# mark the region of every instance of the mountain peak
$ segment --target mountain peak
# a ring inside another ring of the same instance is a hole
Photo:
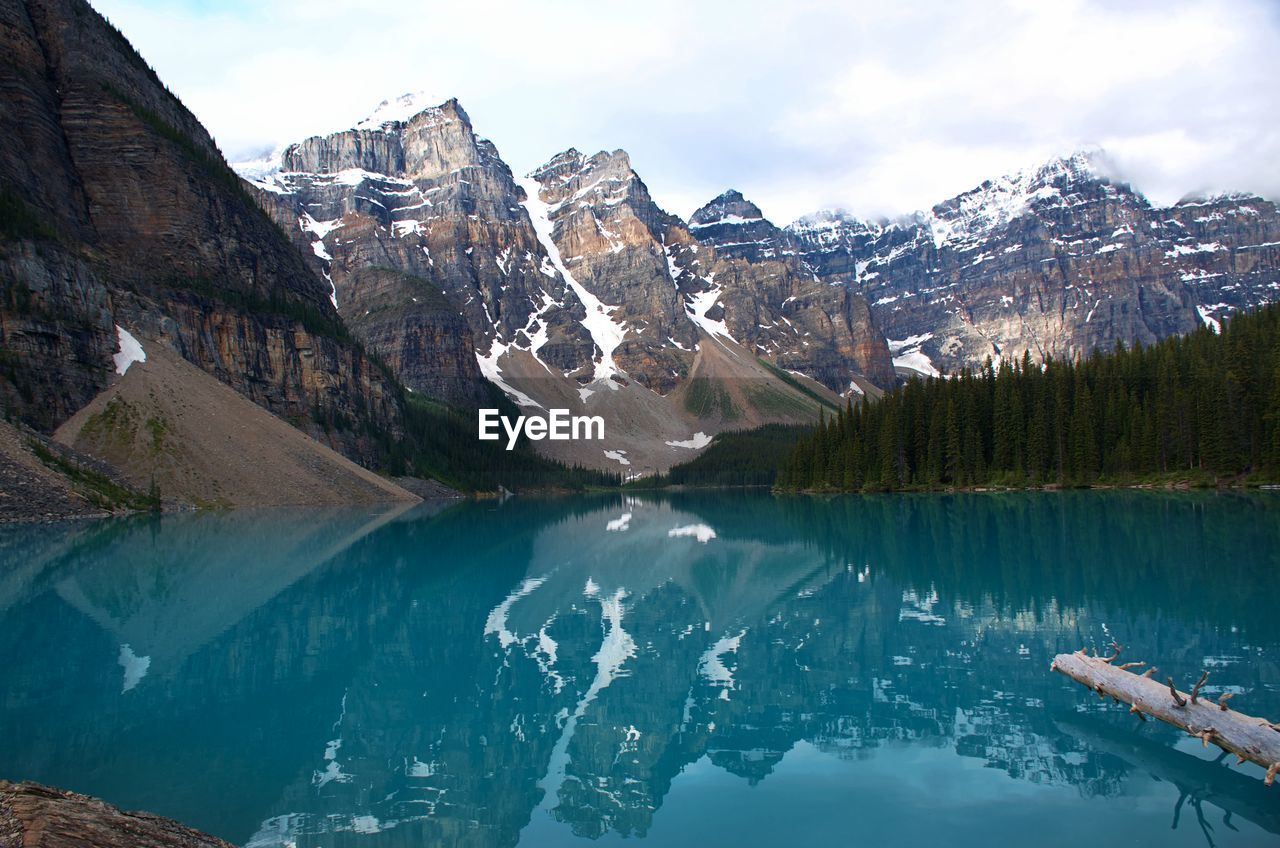
[[[530,172],[527,176],[543,184],[554,178],[561,183],[566,182],[582,170],[586,161],[585,155],[575,147],[571,147],[554,155],[541,165]]]
[[[1056,157],[1038,167],[1029,171],[1029,177],[1034,182],[1047,185],[1059,178],[1064,177],[1072,181],[1095,179],[1110,180],[1114,175],[1116,170],[1108,154],[1100,147],[1090,145],[1078,149],[1067,155]]]
[[[827,229],[859,223],[859,219],[847,210],[840,208],[824,208],[797,218],[787,229],[793,229],[814,230]]]
[[[545,186],[556,186],[565,185],[578,178],[593,184],[605,179],[616,183],[628,182],[635,175],[631,168],[629,155],[625,150],[601,151],[589,157],[572,147],[552,157],[528,175]]]
[[[463,120],[469,120],[456,97],[442,99],[433,94],[420,91],[402,94],[398,97],[382,101],[369,116],[357,123],[353,129],[368,130],[406,124],[425,112],[453,113]]]
[[[694,212],[690,219],[691,228],[701,228],[722,225],[736,225],[760,222],[765,220],[760,208],[747,199],[736,189],[729,189],[724,192]]]
[[[1088,182],[1107,183],[1106,191],[1116,191],[1109,185],[1115,169],[1102,148],[1086,147],[1067,155],[993,179],[986,180],[981,185],[936,205],[927,213],[918,213],[911,219],[931,229],[936,248],[946,243],[976,239],[1037,207],[1066,205],[1075,202],[1069,198],[1079,185]]]

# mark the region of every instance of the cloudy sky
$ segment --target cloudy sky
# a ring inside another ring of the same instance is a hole
[[[738,187],[780,224],[820,207],[840,206],[864,215],[896,214],[926,207],[995,176],[1086,145],[1103,146],[1124,176],[1160,203],[1194,192],[1246,189],[1280,199],[1280,4],[1272,0],[1020,0],[877,2],[846,0],[673,0],[560,2],[520,0],[411,0],[378,4],[338,0],[90,0],[121,29],[235,160],[283,142],[352,125],[386,98],[418,90],[460,99],[480,133],[492,139],[517,174],[529,171],[561,149],[626,149],[659,203],[682,216],[727,187]]]

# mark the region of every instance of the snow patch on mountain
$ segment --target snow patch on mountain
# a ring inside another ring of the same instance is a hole
[[[890,349],[894,366],[910,369],[926,376],[936,377],[941,375],[930,359],[921,349],[923,343],[933,338],[932,332],[909,337],[901,340],[886,339]]]
[[[724,225],[740,225],[759,222],[765,220],[762,216],[748,217],[732,214],[727,214],[717,219],[698,223],[692,223],[689,225],[690,229],[698,229]]]
[[[123,376],[134,362],[146,362],[146,354],[140,342],[131,334],[121,326],[116,325],[119,351],[112,355],[116,373]]]
[[[722,291],[721,287],[713,287],[704,291],[686,295],[686,313],[695,324],[713,337],[721,337],[734,341],[723,318],[718,320],[709,318],[707,314],[716,304]]]
[[[498,363],[501,357],[506,354],[511,346],[495,338],[492,342],[488,354],[483,355],[476,351],[476,357],[481,373],[514,400],[518,405],[545,408],[533,398],[509,385],[502,376],[502,371]]]
[[[1065,158],[1055,159],[1038,167],[1024,169],[986,182],[974,189],[935,207],[924,215],[924,223],[932,236],[935,249],[956,241],[972,241],[1026,213],[1033,204],[1065,205],[1059,184],[1062,180],[1075,180],[1101,175],[1106,171],[1100,150],[1083,150]]]
[[[595,363],[593,382],[604,382],[612,389],[617,389],[617,384],[611,377],[624,373],[614,362],[613,354],[626,335],[626,325],[611,316],[617,307],[606,305],[577,281],[565,265],[552,234],[554,229],[550,219],[553,208],[540,199],[541,186],[535,178],[527,176],[516,181],[524,190],[526,198],[522,203],[529,215],[537,236],[552,264],[586,308],[586,316],[581,322],[600,351],[600,357]]]
[[[355,125],[354,129],[376,129],[387,124],[404,123],[422,112],[438,108],[446,99],[424,91],[404,93],[398,97],[382,101],[371,114]]]
[[[666,441],[665,444],[672,447],[699,450],[709,445],[713,439],[704,432],[700,431],[688,440],[678,441]]]

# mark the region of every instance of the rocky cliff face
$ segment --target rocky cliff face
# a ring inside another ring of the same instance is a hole
[[[540,351],[546,361],[572,371],[591,358],[590,339],[572,318],[582,312],[550,265],[520,203],[520,190],[491,143],[475,134],[467,114],[455,99],[434,107],[405,98],[388,104],[351,130],[291,145],[255,182],[268,209],[313,258],[314,266],[331,280],[334,302],[353,330],[393,365],[410,388],[452,401],[480,400],[481,367],[474,353],[479,347],[487,374],[502,381],[498,360],[509,348]]]
[[[112,378],[117,324],[172,344],[183,356],[256,402],[363,461],[375,461],[376,448],[361,422],[394,436],[399,426],[398,391],[352,342],[328,301],[328,285],[309,269],[288,240],[246,193],[206,132],[118,33],[82,0],[3,0],[0,4],[0,41],[6,61],[0,63],[0,258],[0,346],[4,352],[0,391],[6,410],[47,431],[88,402]]]
[[[1120,343],[1148,343],[1207,324],[1216,327],[1223,315],[1272,301],[1280,287],[1280,220],[1274,204],[1256,197],[1234,196],[1185,201],[1169,208],[1156,208],[1127,185],[1110,179],[1104,155],[1089,151],[989,182],[914,216],[896,221],[866,222],[835,211],[804,218],[787,228],[808,267],[823,280],[844,280],[870,300],[878,324],[885,329],[898,365],[927,373],[979,366],[987,357],[1075,357]]]
[[[666,392],[683,377],[699,330],[706,336],[732,340],[774,366],[803,373],[836,392],[848,392],[855,378],[888,387],[894,379],[886,347],[861,296],[819,282],[784,248],[788,239],[737,192],[728,192],[694,214],[689,225],[658,208],[622,150],[588,157],[569,149],[532,174],[528,191],[548,205],[551,234],[573,277],[611,303],[619,304],[616,314],[631,328],[619,350],[625,370],[651,388]]]
[[[719,428],[773,420],[806,419],[817,414],[816,390],[830,403],[855,380],[886,385],[894,379],[886,347],[859,295],[819,283],[794,259],[723,256],[697,239],[685,223],[657,206],[623,150],[587,156],[571,148],[524,178],[515,178],[490,142],[478,136],[457,100],[431,107],[410,96],[389,103],[349,130],[292,144],[273,160],[236,166],[274,217],[332,284],[332,296],[347,324],[389,363],[410,388],[453,402],[481,399],[480,374],[493,380],[521,405],[578,408],[603,416],[618,442],[561,458],[608,467],[636,464],[662,468],[692,448],[671,445]],[[760,361],[818,378],[812,386],[798,390]],[[827,311],[804,319],[812,300]]]
[[[698,328],[687,318],[683,295],[672,275],[664,245],[679,221],[657,207],[624,151],[600,152],[590,158],[571,148],[560,153],[521,182],[531,219],[553,256],[589,303],[593,298],[601,303],[593,312],[594,337],[608,349],[612,364],[603,367],[620,371],[661,395],[670,392],[688,373],[698,341]]]
[[[696,211],[691,218],[690,231],[699,244],[712,248],[718,260],[706,277],[708,285],[718,286],[728,327],[762,356],[785,370],[803,373],[841,394],[861,394],[869,383],[879,387],[891,387],[896,379],[885,339],[864,298],[847,286],[821,280],[799,261],[795,240],[763,217],[759,208],[731,189]]]

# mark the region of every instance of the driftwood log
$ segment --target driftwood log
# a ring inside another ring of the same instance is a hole
[[[1280,770],[1280,727],[1269,721],[1235,711],[1226,704],[1231,695],[1225,695],[1215,701],[1200,697],[1200,690],[1209,676],[1205,670],[1189,694],[1179,691],[1170,677],[1163,684],[1154,679],[1157,669],[1151,668],[1140,675],[1129,670],[1146,664],[1138,662],[1114,665],[1121,652],[1120,645],[1113,645],[1113,654],[1107,657],[1089,656],[1084,651],[1056,656],[1050,670],[1061,673],[1094,691],[1102,698],[1110,697],[1117,702],[1130,705],[1130,711],[1144,721],[1150,715],[1200,738],[1206,747],[1211,743],[1237,756],[1239,762],[1251,761],[1267,769],[1265,783],[1270,787]]]

